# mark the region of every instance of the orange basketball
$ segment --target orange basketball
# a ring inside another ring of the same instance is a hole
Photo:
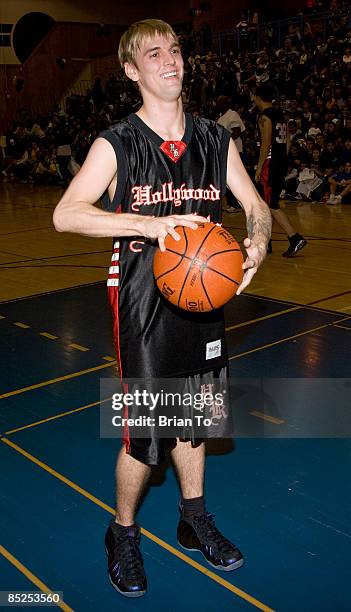
[[[220,307],[230,300],[235,294],[243,276],[242,264],[243,258],[239,245],[231,233],[224,228],[213,223],[201,223],[196,230],[180,226],[175,230],[182,237],[178,242],[169,234],[165,240],[166,251],[162,252],[158,248],[154,257],[153,270],[156,283],[163,296],[173,304],[184,310],[192,312],[206,312]]]

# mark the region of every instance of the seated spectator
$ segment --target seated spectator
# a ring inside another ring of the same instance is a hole
[[[351,62],[351,48],[349,47],[348,46],[345,50],[343,57],[343,61],[346,65],[347,64]]]
[[[40,184],[49,183],[50,171],[48,166],[46,162],[45,155],[40,153],[36,162],[33,166],[29,178],[30,182],[32,182],[36,184]]]
[[[312,120],[309,128],[307,132],[307,135],[310,136],[315,137],[319,134],[321,134],[321,129],[318,127],[317,122],[318,121]]]
[[[351,140],[351,117],[347,117],[345,122],[345,126],[341,128],[340,132],[343,140],[345,141],[347,140]]]
[[[27,182],[28,180],[31,164],[30,162],[28,148],[23,145],[21,149],[19,149],[15,160],[8,166],[6,170],[6,174],[9,178],[13,180],[17,180],[21,182]]]
[[[309,159],[312,159],[312,155],[313,151],[315,148],[315,141],[313,137],[309,136],[308,136],[305,141],[305,147],[308,153],[309,157]],[[317,149],[318,151],[319,153],[319,149]]]
[[[288,122],[288,130],[291,142],[300,138],[303,136],[302,130],[298,128],[297,122],[295,120],[291,119]]]
[[[340,156],[340,160],[342,164],[346,164],[347,162],[351,162],[351,139],[347,139],[343,146],[341,150]]]
[[[316,171],[310,167],[307,163],[301,165],[301,170],[297,177],[297,184],[296,193],[302,197],[302,199],[311,201],[314,200],[314,192],[322,185],[323,179],[317,175]],[[315,197],[318,199],[318,196]]]
[[[34,164],[37,160],[40,153],[40,148],[37,142],[35,141],[33,141],[31,145],[30,151],[29,154],[29,160]]]
[[[341,203],[344,197],[351,193],[351,162],[347,162],[344,167],[336,173],[331,176],[328,180],[330,187],[330,197],[327,203],[330,204],[334,204]],[[350,198],[347,198],[347,201],[350,202]]]
[[[334,170],[338,167],[339,163],[338,155],[337,154],[335,144],[333,141],[327,141],[325,147],[321,153],[320,162],[321,167],[324,172],[329,169]]]
[[[315,137],[315,141],[317,146],[318,146],[320,150],[323,150],[325,146],[325,139],[322,133],[317,133]]]

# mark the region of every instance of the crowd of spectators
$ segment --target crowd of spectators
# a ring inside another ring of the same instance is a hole
[[[287,25],[287,34],[278,40],[275,28],[269,24],[260,29],[261,43],[258,51],[248,35],[245,44],[230,47],[230,38],[221,39],[220,53],[218,43],[207,28],[203,52],[199,54],[196,39],[185,32],[180,32],[185,66],[183,99],[188,112],[217,120],[220,110],[217,103],[220,96],[227,96],[232,100],[231,108],[238,112],[245,126],[242,157],[249,174],[253,177],[258,155],[257,112],[251,100],[250,92],[258,83],[271,82],[276,93],[274,104],[282,106],[287,121],[291,142],[284,198],[318,201],[324,200],[330,203],[347,202],[351,195],[351,21],[348,5],[333,1],[333,10],[322,28],[303,20],[303,28],[296,25],[296,20]],[[36,183],[67,184],[83,162],[91,144],[101,130],[138,108],[141,99],[133,83],[121,71],[104,82],[97,78],[92,88],[84,96],[74,94],[67,98],[63,107],[56,106],[46,117],[27,117],[9,127],[6,136],[6,157],[3,161],[2,179]],[[258,27],[256,13],[255,21],[251,23],[251,30]]]

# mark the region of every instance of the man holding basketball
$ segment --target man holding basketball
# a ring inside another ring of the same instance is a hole
[[[54,222],[57,231],[68,231],[96,237],[116,237],[108,281],[109,296],[114,314],[114,336],[122,378],[185,378],[188,388],[195,390],[216,378],[225,380],[227,375],[227,358],[223,312],[221,308],[207,313],[188,313],[177,309],[162,298],[154,283],[152,271],[153,257],[157,243],[164,250],[164,240],[168,234],[179,240],[176,227],[194,228],[207,221],[220,222],[220,199],[227,184],[246,212],[248,235],[244,242],[247,253],[239,294],[247,287],[265,256],[271,229],[271,216],[267,206],[260,197],[246,173],[229,132],[217,124],[183,112],[181,94],[183,75],[183,63],[176,35],[169,25],[159,20],[146,20],[132,25],[122,37],[119,48],[119,59],[127,75],[139,87],[143,100],[141,108],[103,133],[93,144],[85,162],[55,209]],[[155,437],[133,439],[127,433],[117,463],[117,510],[105,536],[110,583],[123,595],[134,598],[146,593],[147,583],[140,550],[140,529],[134,522],[138,502],[149,478],[152,466],[161,463],[170,451],[181,487],[180,520],[178,527],[178,542],[186,549],[200,551],[211,565],[220,570],[233,570],[244,564],[241,552],[216,528],[213,515],[207,512],[203,495],[205,453],[204,442],[193,437],[160,439]],[[107,192],[107,210],[99,210],[93,205]]]

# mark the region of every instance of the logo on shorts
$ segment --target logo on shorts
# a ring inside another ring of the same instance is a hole
[[[206,344],[206,360],[213,359],[221,356],[221,339],[214,341]]]

